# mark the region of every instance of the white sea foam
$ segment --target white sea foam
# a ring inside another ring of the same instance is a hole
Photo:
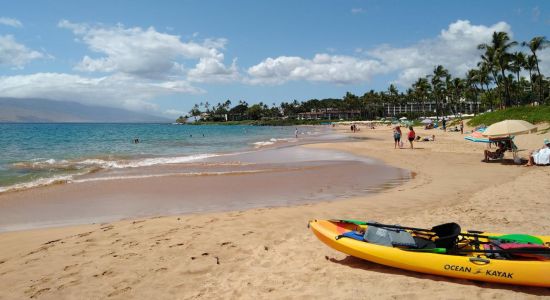
[[[176,176],[184,176],[188,177],[193,176],[216,176],[234,174],[251,174],[264,172],[271,171],[268,169],[260,169],[258,170],[251,170],[229,171],[207,172],[198,172],[176,173],[150,174],[146,175],[133,175],[115,176],[111,176],[90,178],[80,179],[68,180],[69,183],[79,183],[92,182],[103,181],[118,180],[139,179],[154,178]]]
[[[20,190],[64,182],[78,182],[73,180],[73,177],[86,174],[95,168],[108,169],[116,169],[131,168],[146,167],[158,165],[175,164],[190,162],[217,156],[217,154],[198,154],[194,155],[173,157],[165,157],[149,158],[130,160],[115,160],[93,159],[87,159],[79,161],[75,161],[48,159],[34,160],[27,162],[14,163],[12,166],[16,168],[23,168],[41,170],[56,170],[60,171],[71,170],[87,170],[78,174],[66,175],[57,175],[45,178],[41,178],[28,182],[20,183],[4,187],[0,187],[0,193],[11,191]]]
[[[253,144],[255,148],[259,148],[271,145],[278,143],[285,142],[295,142],[298,140],[295,138],[282,138],[278,139],[276,138],[272,138],[268,141],[261,141],[253,143],[251,144]]]
[[[47,178],[42,178],[29,182],[22,183],[16,184],[9,186],[4,187],[0,187],[0,193],[11,191],[23,190],[36,187],[49,185],[57,183],[62,183],[70,181],[74,175],[64,175],[62,176],[55,176]]]
[[[16,168],[47,169],[58,169],[62,170],[71,169],[80,169],[93,167],[97,167],[105,169],[114,169],[129,168],[144,167],[158,165],[184,163],[204,159],[211,157],[219,156],[215,154],[199,154],[195,155],[170,157],[165,157],[149,158],[129,160],[116,160],[94,159],[89,159],[73,161],[63,160],[48,159],[37,161],[15,163],[12,165]]]

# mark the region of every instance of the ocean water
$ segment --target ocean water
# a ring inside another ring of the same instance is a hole
[[[296,144],[295,127],[225,126],[208,125],[204,126],[197,126],[165,124],[0,124],[0,192],[22,189],[59,182],[71,181],[74,177],[104,169],[123,169],[185,163],[216,156],[220,154],[251,150],[276,144]],[[320,127],[299,127],[300,140],[328,133],[330,129]],[[135,138],[139,139],[140,143],[132,143]]]

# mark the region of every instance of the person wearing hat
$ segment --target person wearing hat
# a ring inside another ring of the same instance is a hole
[[[529,159],[528,163],[524,166],[542,165],[546,165],[550,164],[550,140],[546,137],[544,140],[544,145],[541,149],[533,151],[529,158]]]

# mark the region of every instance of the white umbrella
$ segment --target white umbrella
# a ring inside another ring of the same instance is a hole
[[[427,118],[425,119],[420,123],[425,124],[431,124],[433,121],[431,119]]]
[[[406,117],[402,117],[398,120],[407,120],[407,118]]]
[[[522,120],[505,120],[491,125],[484,131],[482,135],[488,137],[503,137],[505,136],[516,135],[532,133],[537,131],[537,127],[530,123]]]

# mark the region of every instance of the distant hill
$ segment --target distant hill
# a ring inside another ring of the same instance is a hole
[[[98,106],[89,106],[74,102],[29,98],[4,98],[0,97],[0,122],[98,122],[103,122],[107,123],[114,122],[128,123],[133,122],[169,122],[173,120],[165,118],[131,111],[123,109]]]

